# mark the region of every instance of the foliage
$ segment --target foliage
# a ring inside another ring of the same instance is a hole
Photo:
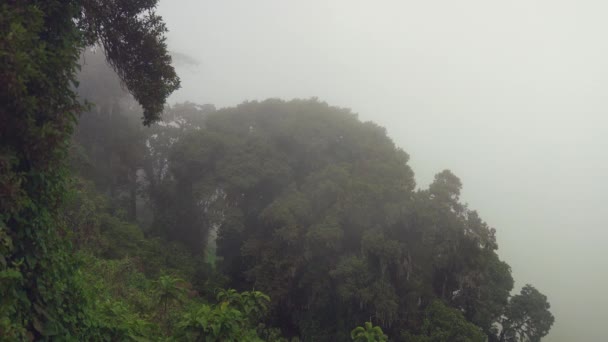
[[[92,299],[90,316],[95,318],[96,330],[95,339],[111,341],[178,340],[199,341],[261,341],[259,336],[274,336],[272,341],[281,341],[277,331],[259,324],[264,317],[269,298],[258,292],[247,292],[239,293],[232,290],[221,290],[218,294],[217,304],[203,304],[195,298],[189,296],[187,282],[172,276],[164,275],[155,280],[146,277],[138,268],[138,263],[134,259],[110,260],[99,259],[85,253],[80,256],[86,266],[83,276],[86,281],[85,292]]]
[[[0,339],[7,340],[43,339],[53,335],[76,336],[81,334],[84,326],[81,294],[74,276],[75,265],[68,251],[68,247],[59,234],[61,230],[57,223],[56,210],[63,196],[65,170],[62,164],[76,113],[80,107],[75,95],[71,90],[80,44],[80,37],[72,22],[79,9],[70,1],[21,1],[0,4],[0,79],[3,84],[0,92],[0,234],[3,242],[0,263],[0,296],[2,300],[0,310]]]
[[[164,108],[165,101],[172,92],[179,88],[180,83],[174,69],[171,65],[171,57],[168,53],[165,41],[166,26],[161,17],[155,14],[154,10],[159,0],[146,0],[140,1],[122,0],[109,2],[101,0],[81,0],[81,10],[78,22],[80,28],[84,33],[85,42],[91,45],[98,42],[102,45],[107,59],[131,93],[144,109],[143,118],[144,124],[148,125],[158,120]]]
[[[191,341],[260,341],[254,328],[248,328],[248,321],[246,317],[242,312],[230,307],[226,302],[222,304],[214,307],[204,305],[190,313],[185,315],[183,319],[178,325],[178,329],[183,332],[179,337]]]
[[[168,211],[176,206],[176,201],[168,192],[164,192],[168,185],[167,170],[169,149],[185,132],[197,129],[201,126],[206,113],[214,110],[213,106],[201,106],[190,103],[180,104],[166,108],[158,125],[145,128],[140,125],[138,118],[142,113],[133,98],[125,91],[121,90],[119,78],[105,62],[103,55],[95,51],[85,51],[81,59],[83,66],[79,79],[81,85],[78,90],[80,96],[95,102],[95,107],[82,115],[74,137],[76,145],[81,152],[72,162],[79,175],[93,181],[97,189],[109,197],[114,211],[124,211],[128,220],[139,224],[147,231],[158,233],[160,224],[165,227],[174,223]]]
[[[87,300],[84,296],[64,229],[57,214],[65,193],[66,170],[64,163],[77,114],[82,108],[73,89],[76,85],[75,72],[80,51],[88,43],[99,40],[116,47],[108,56],[125,81],[145,108],[146,123],[157,117],[167,96],[178,84],[163,43],[164,26],[158,17],[152,16],[155,0],[140,8],[130,1],[122,2],[123,6],[106,5],[108,18],[120,18],[124,25],[112,28],[107,22],[96,26],[98,13],[91,12],[92,1],[29,0],[0,3],[0,79],[3,85],[0,92],[0,235],[2,256],[0,260],[0,339],[7,340],[49,339],[53,336],[60,336],[64,339],[86,339],[87,334],[95,334],[90,328],[95,325],[87,314]],[[154,65],[153,69],[136,65]],[[139,16],[144,9],[148,16]]]
[[[221,110],[189,103],[168,107],[158,125],[145,131],[134,117],[142,114],[145,125],[159,121],[167,96],[179,86],[164,40],[165,26],[154,12],[157,1],[33,0],[0,4],[0,79],[6,87],[0,89],[0,340],[101,340],[288,341],[283,336],[306,341],[387,340],[386,334],[416,341],[537,341],[547,334],[554,320],[546,297],[531,286],[510,298],[513,282],[509,266],[497,256],[496,231],[460,201],[461,180],[447,169],[438,173],[428,189],[417,189],[407,155],[388,138],[385,129],[369,122],[361,122],[353,112],[313,100],[249,102]],[[89,52],[82,58],[93,70],[79,79],[92,86],[81,88],[80,96],[99,103],[82,118],[73,142],[70,137],[82,105],[75,92],[78,57],[85,46],[98,44],[118,76],[111,76],[99,55]],[[129,95],[117,88],[121,81],[143,109],[143,114]],[[66,162],[70,160],[74,176],[68,177]]]
[[[232,334],[236,340],[248,339],[259,340],[258,335],[274,341],[281,341],[280,331],[259,324],[267,314],[269,297],[257,291],[239,293],[234,290],[218,290],[216,297],[217,305],[201,304],[198,292],[191,283],[175,275],[180,274],[191,280],[196,278],[191,268],[189,259],[197,259],[189,253],[184,253],[185,247],[170,248],[176,244],[157,238],[145,238],[138,226],[126,222],[119,217],[112,217],[105,196],[99,194],[91,183],[75,177],[70,183],[70,192],[61,214],[72,230],[70,236],[79,250],[78,258],[82,264],[82,288],[88,304],[87,314],[93,325],[89,337],[98,340],[124,340],[128,341],[195,338],[204,332],[207,340],[213,340],[207,331],[217,331],[217,338],[226,338],[225,329],[233,329]],[[204,326],[196,326],[194,322],[183,323],[204,314],[207,320]],[[209,306],[218,310],[206,313],[200,306]],[[218,308],[223,303],[230,306],[231,310]],[[206,283],[205,290],[215,285]],[[153,278],[156,273],[162,274],[157,278]]]
[[[270,297],[258,291],[247,291],[240,293],[233,289],[226,290],[222,289],[217,293],[217,301],[220,303],[226,303],[231,306],[242,312],[254,322],[259,320],[266,316],[268,309],[268,304],[270,301]]]
[[[184,278],[193,279],[196,273],[201,271],[201,257],[192,256],[183,246],[176,242],[168,242],[155,237],[146,238],[141,228],[136,224],[126,221],[125,217],[118,212],[114,211],[109,198],[99,193],[90,181],[75,176],[70,178],[68,182],[66,199],[60,211],[60,217],[70,233],[69,237],[75,249],[97,257],[105,259],[120,260],[126,258],[134,260],[145,275],[151,278],[157,278],[163,271]]]
[[[445,341],[462,342],[482,342],[486,340],[486,337],[481,329],[473,324],[467,321],[463,315],[459,310],[448,307],[439,300],[435,300],[426,308],[420,335],[413,335],[408,332],[404,332],[404,340],[414,342],[441,342]]]
[[[166,316],[168,309],[169,305],[174,302],[182,302],[185,298],[186,292],[185,294],[186,289],[182,286],[180,286],[184,281],[178,278],[173,277],[168,275],[162,275],[156,283],[157,287],[156,290],[158,299],[158,303],[162,309],[162,315]]]
[[[269,297],[257,291],[238,293],[234,289],[220,291],[217,296],[218,304],[212,306],[208,305],[203,305],[186,314],[177,326],[182,333],[179,337],[192,341],[262,341],[258,333],[265,331],[262,325],[262,331],[256,326],[265,314]]]
[[[359,326],[351,331],[351,337],[353,341],[358,342],[369,342],[384,341],[388,341],[388,337],[384,334],[381,328],[377,326],[373,326],[372,322],[365,322],[364,327]]]
[[[438,298],[463,312],[466,319],[480,326],[488,334],[503,312],[513,285],[509,267],[496,256],[495,231],[458,200],[462,182],[448,170],[442,171],[427,190],[414,191],[413,173],[407,165],[408,155],[394,146],[382,128],[370,123],[363,123],[347,110],[332,107],[314,100],[252,102],[207,114],[197,129],[184,131],[168,149],[167,172],[155,185],[157,198],[165,198],[157,226],[170,239],[181,241],[195,253],[203,253],[210,236],[217,232],[218,267],[230,278],[230,285],[238,289],[257,288],[271,296],[271,321],[289,335],[299,335],[306,340],[332,340],[348,338],[350,327],[373,316],[382,327],[393,335],[404,329],[419,329],[420,325],[416,318],[421,302],[429,303]]]
[[[550,305],[547,301],[547,297],[541,293],[531,285],[527,285],[522,288],[520,294],[512,297],[505,311],[503,319],[501,320],[502,330],[500,334],[500,341],[524,341],[537,342],[548,333],[554,322],[554,317],[549,311]]]

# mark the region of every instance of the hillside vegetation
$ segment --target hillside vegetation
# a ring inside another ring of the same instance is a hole
[[[104,241],[90,246],[109,246],[97,256],[136,263],[150,282],[164,272],[181,278],[189,292],[197,294],[185,302],[192,303],[203,297],[212,301],[219,288],[261,292],[269,297],[266,312],[259,322],[288,338],[296,337],[305,341],[350,341],[352,329],[369,321],[395,341],[465,341],[538,339],[546,334],[553,321],[546,298],[530,285],[512,297],[513,280],[509,266],[497,257],[496,231],[459,200],[462,183],[449,169],[439,172],[428,189],[417,189],[407,153],[396,147],[381,126],[360,120],[349,110],[330,106],[315,99],[308,100],[247,102],[233,108],[217,110],[211,105],[179,104],[167,109],[160,124],[150,129],[140,128],[124,94],[83,117],[76,135],[80,174],[97,185],[98,190],[112,197],[113,213],[122,212],[127,223],[100,224]],[[88,232],[78,240],[90,241]],[[108,221],[115,220],[116,215],[108,215]]]
[[[167,106],[166,99],[180,84],[165,45],[166,26],[154,12],[158,0],[27,0],[0,4],[0,157],[0,341],[516,341],[538,341],[547,334],[554,320],[546,297],[529,284],[512,296],[513,282],[509,266],[497,256],[496,232],[460,200],[461,181],[448,170],[440,171],[427,189],[417,188],[406,152],[395,146],[383,127],[360,120],[350,110],[331,106],[316,99],[286,101],[273,99],[217,110],[214,106],[185,103]]]

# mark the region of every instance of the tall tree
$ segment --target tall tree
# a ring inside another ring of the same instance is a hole
[[[4,2],[0,6],[0,80],[4,86],[0,88],[0,296],[0,338],[10,340],[37,339],[52,335],[83,336],[91,325],[83,322],[86,316],[82,312],[85,299],[81,297],[68,247],[61,237],[62,231],[56,213],[63,197],[65,174],[64,162],[70,135],[81,107],[74,90],[78,58],[83,47],[99,42],[103,47],[108,59],[125,84],[144,108],[144,124],[156,121],[169,94],[179,86],[179,80],[171,66],[164,39],[165,27],[161,19],[154,12],[157,1],[27,0]]]
[[[347,110],[329,106],[314,100],[251,102],[209,113],[198,129],[190,130],[169,147],[163,184],[169,189],[163,217],[173,217],[164,224],[166,235],[189,245],[196,252],[203,251],[207,237],[217,230],[219,267],[230,279],[230,286],[240,290],[255,288],[271,295],[270,321],[289,336],[298,335],[305,340],[328,341],[349,339],[350,328],[371,318],[391,336],[399,336],[402,330],[419,331],[424,323],[423,310],[438,299],[447,308],[441,312],[460,314],[458,322],[471,324],[475,337],[493,334],[493,328],[503,315],[513,284],[510,267],[498,258],[495,230],[459,200],[462,183],[449,169],[440,172],[428,189],[414,191],[413,173],[407,164],[408,156],[394,145],[381,127],[360,121]]]
[[[510,342],[514,341],[531,342],[539,342],[541,338],[547,335],[554,322],[554,316],[549,312],[550,306],[546,296],[541,293],[531,285],[524,286],[519,294],[512,297],[505,311],[505,316],[501,322],[502,328],[500,335],[500,341]]]

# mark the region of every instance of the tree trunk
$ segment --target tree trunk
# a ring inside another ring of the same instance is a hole
[[[132,168],[134,169],[129,170],[129,177],[128,175],[129,183],[130,199],[129,207],[129,211],[130,217],[133,222],[137,222],[137,168]]]
[[[446,299],[445,296],[446,289],[447,283],[447,274],[445,274],[444,277],[443,285],[442,286],[442,290],[441,297],[444,301]]]

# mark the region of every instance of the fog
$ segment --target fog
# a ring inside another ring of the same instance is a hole
[[[608,321],[608,298],[602,294],[607,278],[605,198],[608,193],[606,145],[608,98],[608,23],[605,19],[608,4],[601,1],[489,1],[473,0],[451,1],[279,1],[225,1],[163,0],[159,10],[169,26],[168,47],[180,55],[178,69],[183,86],[171,99],[171,103],[189,100],[223,107],[235,105],[245,100],[259,100],[271,97],[287,99],[316,97],[333,105],[352,108],[364,120],[371,120],[386,127],[391,138],[409,154],[419,187],[426,187],[436,172],[449,167],[464,183],[463,199],[498,231],[499,255],[511,265],[517,290],[529,282],[548,296],[556,322],[545,341],[599,341],[604,339],[603,323]]]

